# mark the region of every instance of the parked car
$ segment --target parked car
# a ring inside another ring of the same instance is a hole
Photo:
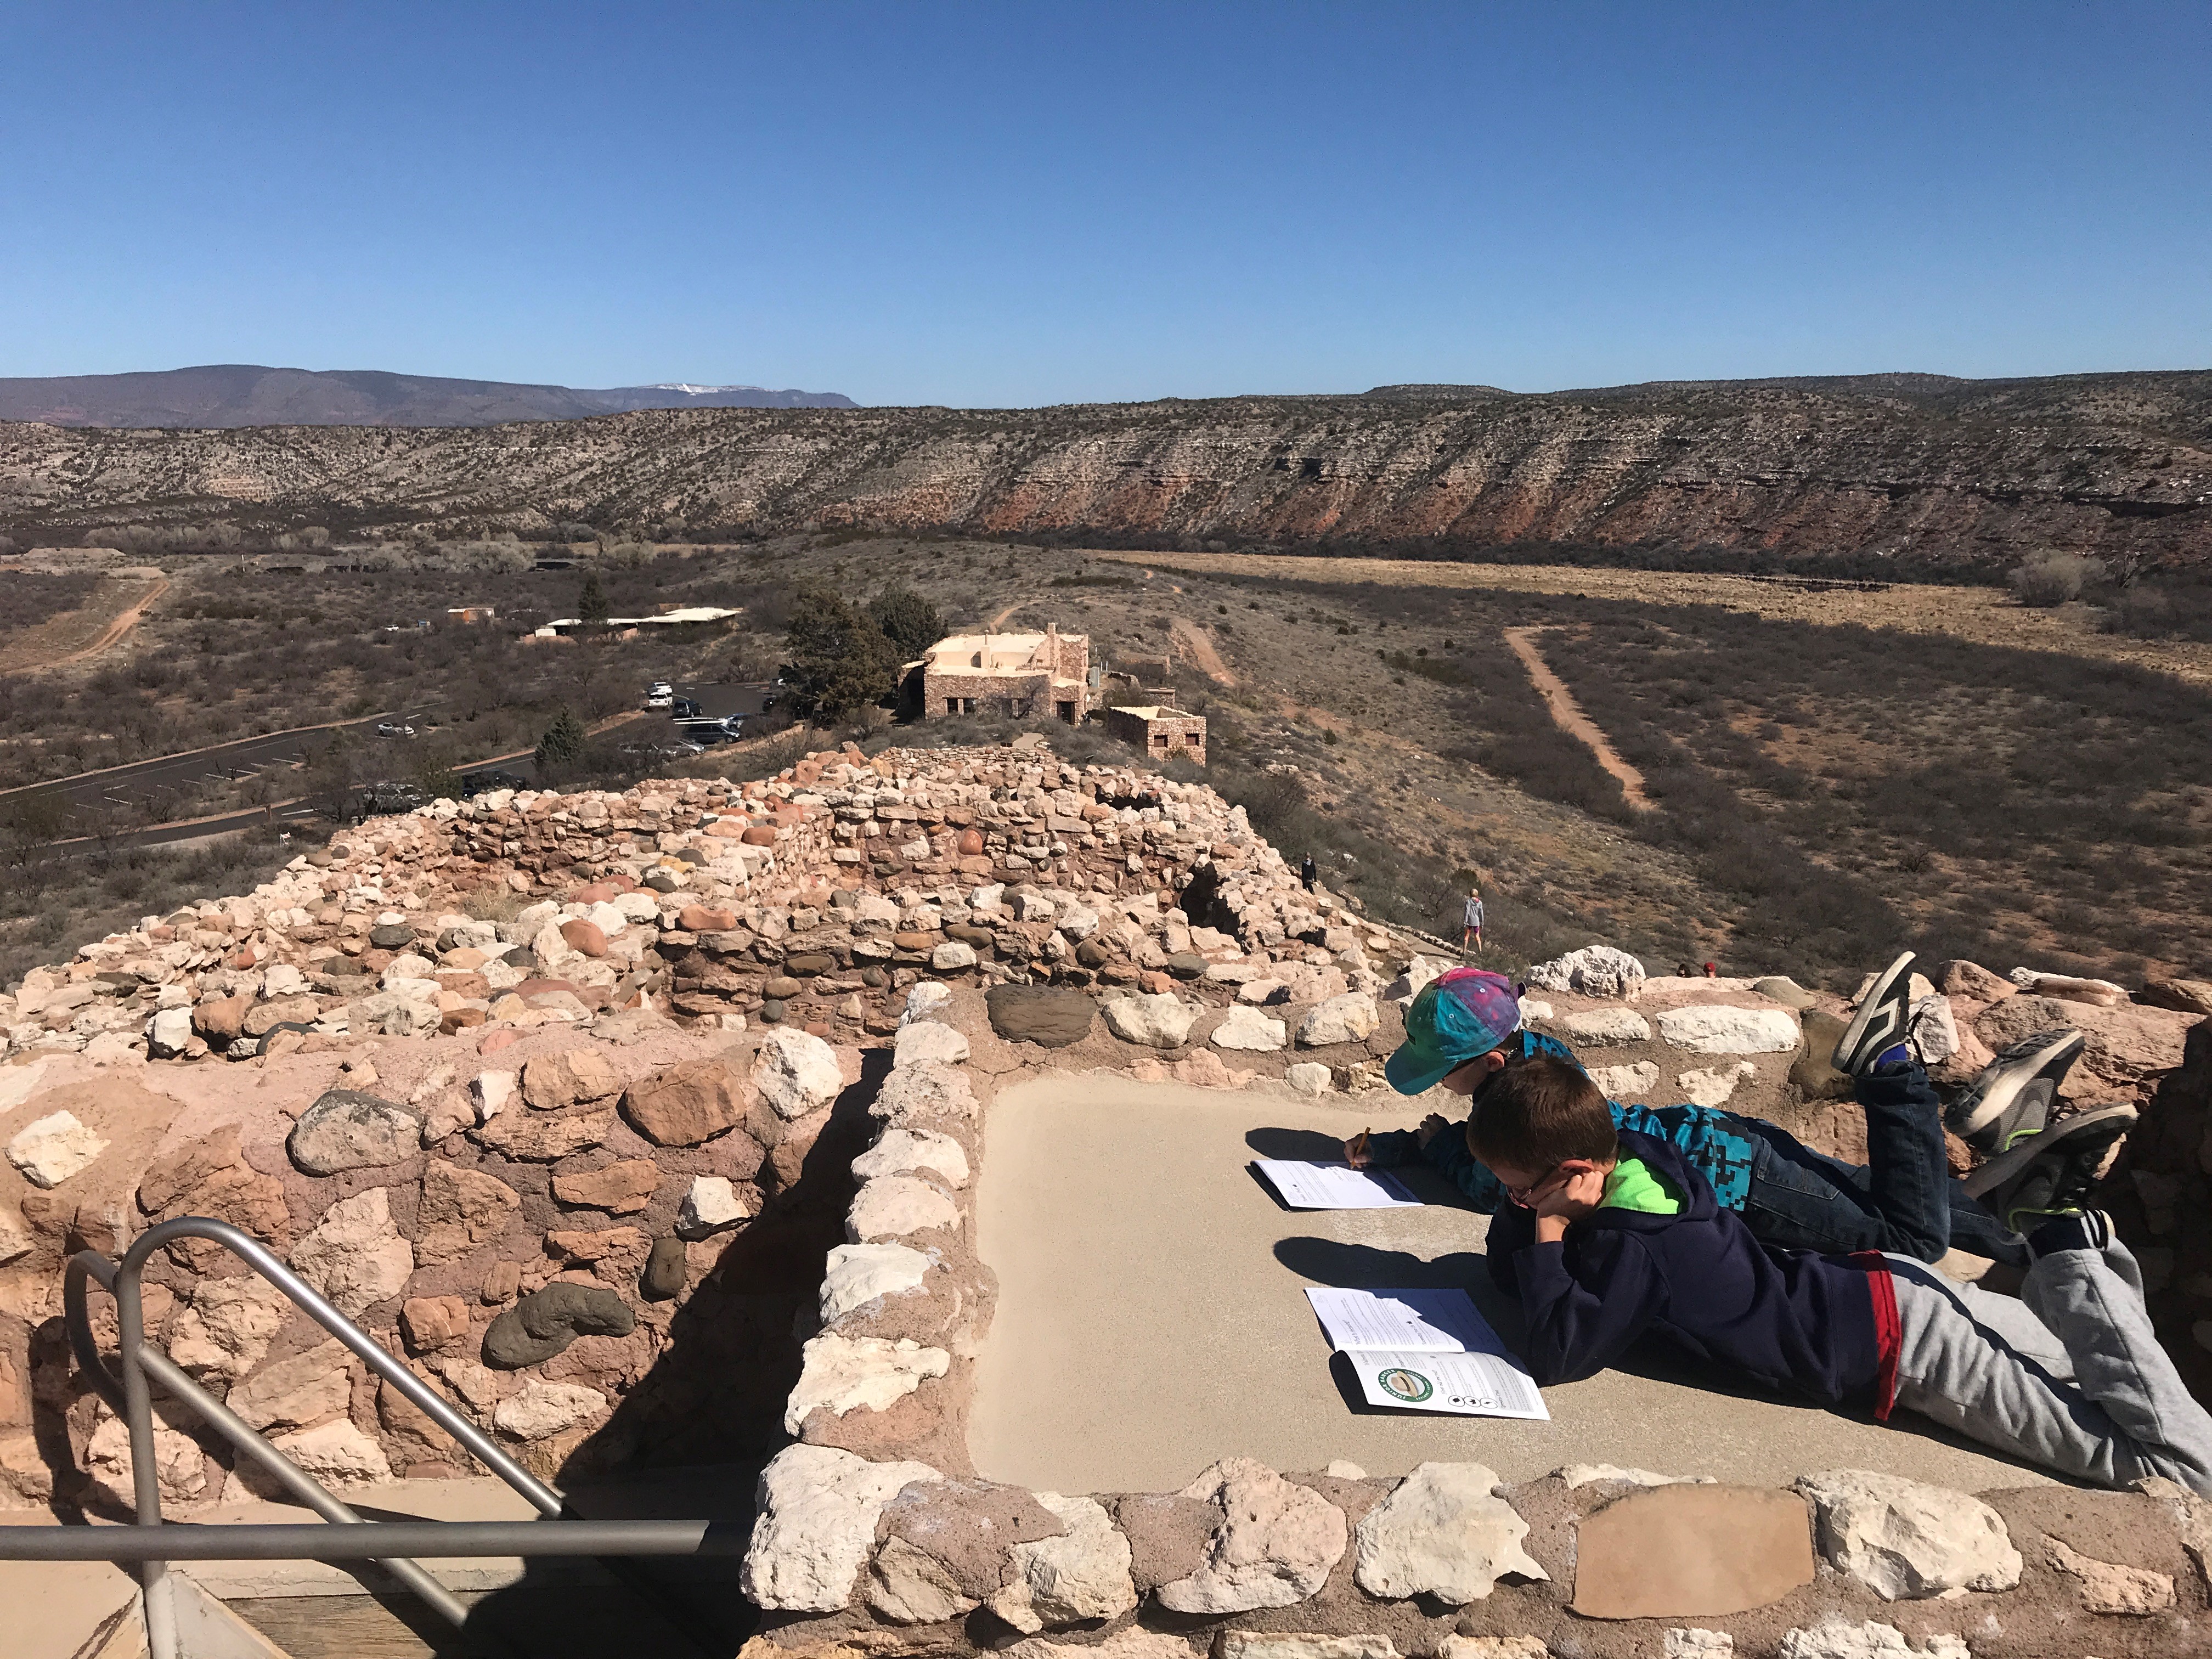
[[[621,745],[620,752],[635,759],[657,762],[683,759],[703,752],[703,745],[684,738],[659,742],[636,742]]]
[[[672,708],[674,700],[672,693],[652,693],[647,696],[644,707],[650,711]]]
[[[672,699],[671,711],[672,718],[677,720],[696,719],[703,716],[701,704],[690,697],[676,696]]]
[[[742,732],[742,717],[732,716],[726,719],[704,719],[687,720],[678,722],[677,730],[680,736],[693,742],[708,746],[736,741]]]
[[[527,781],[514,774],[494,769],[484,769],[460,774],[459,781],[464,799],[472,799],[477,795],[499,790],[521,790],[529,787]]]
[[[375,733],[378,737],[386,738],[414,738],[416,734],[413,725],[381,721],[376,726]]]

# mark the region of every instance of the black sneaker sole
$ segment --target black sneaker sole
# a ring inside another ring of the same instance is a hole
[[[1874,981],[1861,1000],[1857,1012],[1832,1051],[1831,1064],[1836,1071],[1856,1076],[1862,1063],[1893,1045],[1905,1042],[1909,1031],[1910,1010],[1909,980],[1916,957],[1912,951],[1901,952]],[[1900,984],[1907,988],[1903,994],[1897,994]]]
[[[1967,1195],[1979,1199],[1996,1190],[2023,1172],[2036,1158],[2048,1152],[2064,1151],[2069,1142],[2094,1131],[2112,1139],[2131,1129],[2141,1115],[2135,1107],[2113,1106],[2076,1115],[2029,1139],[1971,1171],[1960,1182]]]
[[[2012,1062],[1998,1060],[2003,1072],[1974,1103],[1968,1114],[1948,1125],[1961,1139],[1968,1139],[2002,1116],[2024,1087],[2039,1078],[2049,1074],[2055,1086],[2086,1048],[2086,1036],[2071,1029]]]

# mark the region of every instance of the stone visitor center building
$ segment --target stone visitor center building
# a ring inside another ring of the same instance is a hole
[[[980,714],[1024,719],[1048,714],[1069,725],[1080,724],[1091,712],[1092,702],[1087,635],[1061,634],[1050,625],[1042,633],[955,635],[932,645],[919,661],[907,665],[902,680],[908,698],[918,697],[920,712],[926,718]]]

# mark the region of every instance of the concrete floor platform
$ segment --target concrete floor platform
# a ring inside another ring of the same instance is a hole
[[[1422,1115],[1385,1091],[1310,1103],[1272,1090],[1227,1093],[1091,1074],[1029,1081],[998,1097],[989,1107],[977,1212],[981,1255],[1000,1277],[1000,1303],[980,1358],[969,1443],[984,1477],[1070,1493],[1177,1489],[1218,1457],[1244,1454],[1281,1471],[1315,1471],[1346,1458],[1376,1475],[1402,1474],[1425,1460],[1484,1462],[1510,1481],[1536,1478],[1569,1462],[1603,1462],[1767,1486],[1822,1468],[1868,1468],[1970,1491],[2045,1483],[2048,1477],[1901,1416],[1890,1426],[1758,1396],[1729,1395],[1650,1345],[1638,1367],[1546,1390],[1549,1424],[1382,1411],[1361,1403],[1346,1366],[1334,1364],[1303,1291],[1304,1285],[1466,1287],[1510,1345],[1521,1336],[1516,1305],[1493,1291],[1481,1255],[1487,1220],[1425,1170],[1407,1172],[1428,1207],[1364,1212],[1288,1212],[1248,1166],[1257,1157],[1319,1157],[1360,1127],[1412,1127]]]

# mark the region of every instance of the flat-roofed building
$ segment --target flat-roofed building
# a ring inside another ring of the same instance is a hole
[[[1142,750],[1155,762],[1163,762],[1179,753],[1201,767],[1206,763],[1206,721],[1205,717],[1160,705],[1114,706],[1106,710],[1107,728],[1113,736]]]
[[[901,683],[923,719],[978,714],[1014,718],[1053,717],[1072,725],[1082,722],[1092,708],[1087,635],[1060,634],[1054,625],[1041,633],[988,633],[950,635],[930,647],[921,659],[905,665]]]

